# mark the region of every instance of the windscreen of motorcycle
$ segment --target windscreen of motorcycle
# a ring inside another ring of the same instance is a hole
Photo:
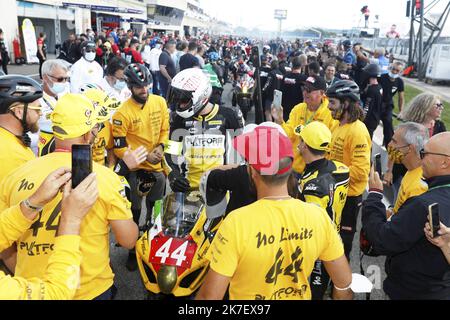
[[[163,207],[162,227],[163,233],[167,236],[178,238],[184,238],[189,235],[196,223],[204,207],[203,200],[199,191],[192,191],[184,193],[172,193],[166,196]]]

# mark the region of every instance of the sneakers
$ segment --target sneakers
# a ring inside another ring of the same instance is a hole
[[[137,265],[137,261],[135,249],[133,249],[129,251],[129,252],[127,260],[126,265],[127,270],[131,272],[136,271],[138,267]]]

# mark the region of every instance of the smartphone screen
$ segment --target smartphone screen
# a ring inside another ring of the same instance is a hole
[[[375,168],[376,172],[378,172],[380,178],[382,178],[382,174],[381,159],[381,154],[379,153],[375,155]]]
[[[276,108],[281,108],[282,106],[282,92],[278,90],[274,90],[274,95],[273,106]]]
[[[92,152],[91,145],[73,145],[72,148],[72,188],[76,188],[88,175],[92,173]]]
[[[429,219],[432,231],[432,237],[435,238],[439,236],[438,232],[440,228],[439,208],[439,204],[437,203],[435,203],[429,206]]]

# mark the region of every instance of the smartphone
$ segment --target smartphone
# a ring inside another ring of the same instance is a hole
[[[429,221],[431,226],[432,236],[434,238],[438,237],[439,236],[438,232],[440,228],[439,208],[439,204],[438,203],[434,203],[429,206]]]
[[[375,162],[375,168],[376,172],[378,172],[380,178],[382,178],[382,174],[381,159],[381,154],[379,153],[375,155],[375,159],[374,164]]]
[[[76,188],[84,179],[92,173],[92,149],[91,145],[86,145],[73,145],[72,148],[72,188]]]
[[[278,90],[274,90],[274,95],[273,106],[278,109],[282,107],[282,98],[283,94],[282,92]]]

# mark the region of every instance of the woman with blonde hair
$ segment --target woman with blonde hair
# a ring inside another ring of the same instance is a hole
[[[444,106],[439,96],[428,93],[422,93],[417,96],[409,103],[407,107],[403,109],[399,115],[399,119],[404,122],[413,122],[424,125],[428,131],[430,137],[446,131],[445,124],[440,119]],[[394,199],[395,199],[401,183],[402,177],[406,174],[407,170],[402,164],[394,164],[391,160],[388,163],[388,169],[385,174],[383,179],[385,184],[391,185],[392,183],[394,190]]]
[[[399,117],[402,121],[409,122],[413,122],[421,124],[425,126],[429,131],[429,135],[430,137],[439,133],[446,131],[445,125],[440,119],[444,106],[440,98],[436,95],[431,94],[427,93],[422,93],[414,98],[404,110],[400,113]]]

